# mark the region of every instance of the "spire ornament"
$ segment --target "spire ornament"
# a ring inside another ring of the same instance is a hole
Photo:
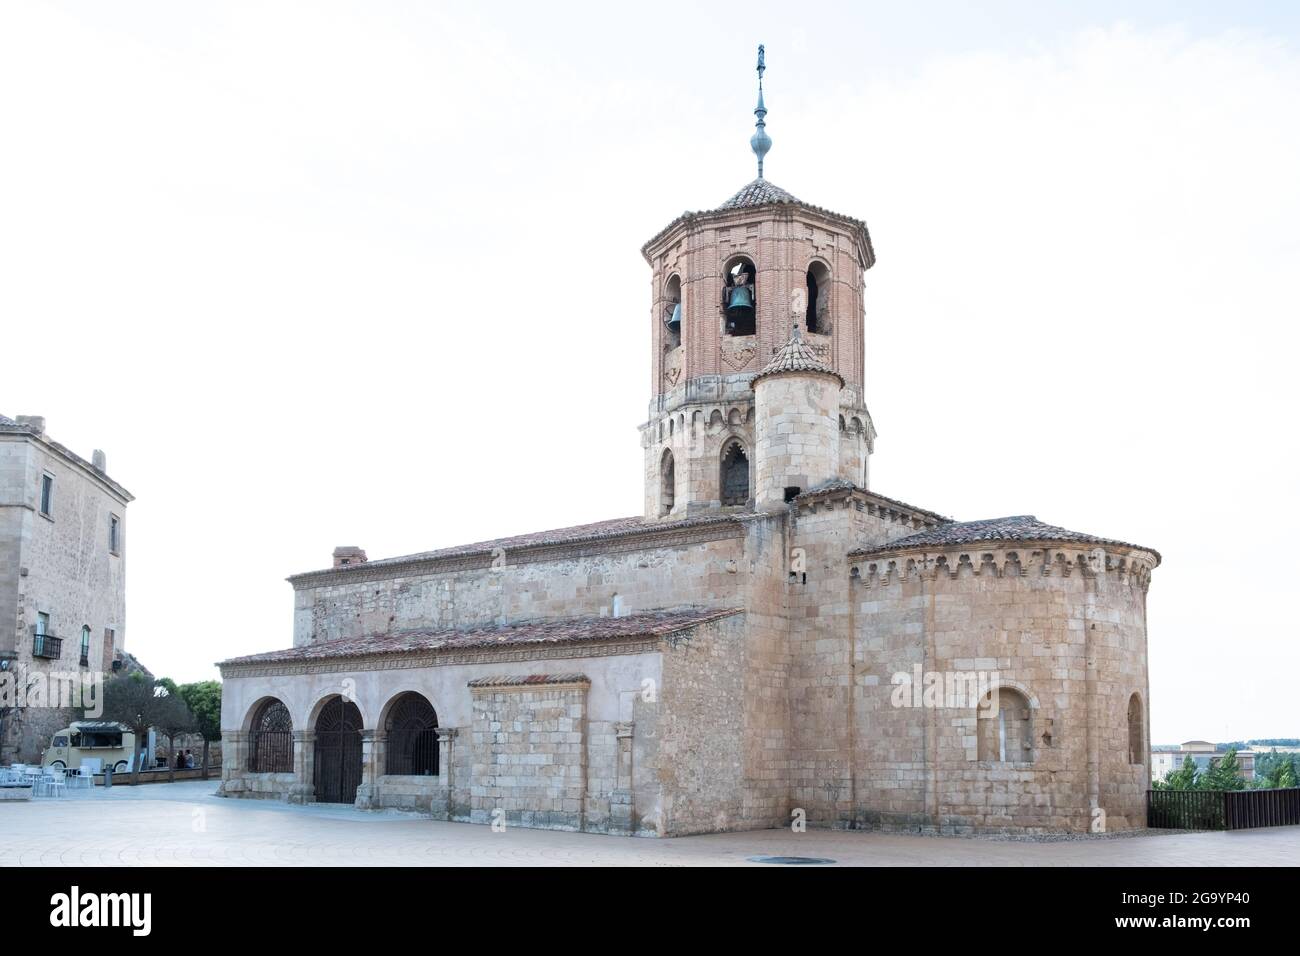
[[[750,141],[751,147],[757,158],[758,176],[759,181],[763,179],[764,158],[771,146],[771,140],[765,130],[765,117],[767,113],[763,97],[762,81],[765,70],[765,50],[764,45],[760,44],[758,50],[757,70],[758,76],[758,99],[757,106],[754,112],[757,118],[756,124],[756,130]]]

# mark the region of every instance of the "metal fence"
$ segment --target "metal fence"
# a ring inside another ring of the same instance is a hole
[[[1223,791],[1151,790],[1147,794],[1147,825],[1152,828],[1206,830],[1222,830],[1294,825],[1300,825],[1300,788],[1282,789]]]

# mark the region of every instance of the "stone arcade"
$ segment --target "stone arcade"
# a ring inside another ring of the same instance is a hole
[[[1147,781],[1148,688],[1145,601],[1154,550],[1044,524],[1029,515],[960,523],[870,491],[868,463],[876,433],[864,402],[864,277],[875,256],[864,222],[802,202],[760,176],[715,210],[681,215],[643,246],[653,277],[650,415],[640,428],[645,464],[644,515],[370,562],[359,548],[338,548],[331,568],[296,575],[293,648],[223,661],[223,795],[419,808],[439,819],[662,836],[786,825],[800,815],[812,826],[925,828],[943,831],[1082,831],[1143,826]],[[755,152],[768,149],[760,91]],[[925,693],[908,692],[903,680],[926,683]]]

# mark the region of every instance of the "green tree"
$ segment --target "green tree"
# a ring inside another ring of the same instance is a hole
[[[194,732],[197,728],[197,723],[194,715],[179,693],[171,693],[162,680],[156,686],[155,705],[152,711],[151,725],[168,739],[168,762],[169,782],[175,781],[175,738],[179,735]],[[177,686],[172,682],[168,681],[172,687]]]
[[[1246,783],[1237,760],[1235,749],[1229,749],[1223,756],[1211,762],[1210,766],[1199,782],[1199,789],[1220,791],[1245,789]]]
[[[1160,790],[1192,790],[1197,789],[1200,781],[1200,775],[1196,765],[1192,758],[1187,756],[1181,767],[1169,772],[1163,781],[1153,781],[1153,789]]]
[[[133,783],[138,783],[138,777],[141,751],[160,708],[156,694],[156,684],[140,671],[132,671],[112,678],[104,684],[102,715],[104,719],[117,722],[131,729],[135,737],[134,750],[131,768]]]
[[[175,736],[195,729],[194,718],[180,696],[169,691],[176,686],[169,678],[155,680],[139,670],[113,677],[104,685],[102,718],[130,727],[136,737],[132,763],[132,783],[139,783],[140,756],[150,729],[155,728],[174,741]]]
[[[1254,786],[1259,789],[1294,788],[1300,780],[1300,767],[1297,753],[1280,753],[1274,748],[1270,753],[1259,755],[1256,760],[1256,768]]]
[[[197,728],[203,739],[202,768],[202,779],[208,779],[209,743],[221,740],[221,702],[222,686],[219,681],[209,680],[179,685],[178,693],[188,706],[195,717]]]
[[[1278,788],[1295,788],[1300,785],[1295,767],[1295,759],[1282,764],[1276,780],[1274,786]]]

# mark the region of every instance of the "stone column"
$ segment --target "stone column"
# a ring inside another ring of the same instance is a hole
[[[247,735],[235,730],[223,730],[221,734],[222,748],[221,783],[217,793],[224,796],[238,795],[246,789],[244,774],[247,770],[248,754]]]
[[[315,732],[308,730],[295,730],[293,733],[294,749],[295,782],[291,787],[287,796],[289,802],[303,804],[314,802],[314,748]]]
[[[362,749],[362,774],[355,801],[355,806],[360,809],[371,809],[379,805],[378,783],[382,770],[382,763],[387,733],[381,730],[363,729],[361,733]]]
[[[454,798],[454,742],[456,735],[456,727],[437,727],[438,751],[438,766],[440,782],[440,792],[431,800],[431,814],[435,819],[448,820],[452,818]]]
[[[632,832],[634,812],[633,777],[633,758],[632,749],[634,726],[632,720],[614,723],[616,742],[616,788],[610,795],[610,818],[609,825],[611,831],[628,833]]]

